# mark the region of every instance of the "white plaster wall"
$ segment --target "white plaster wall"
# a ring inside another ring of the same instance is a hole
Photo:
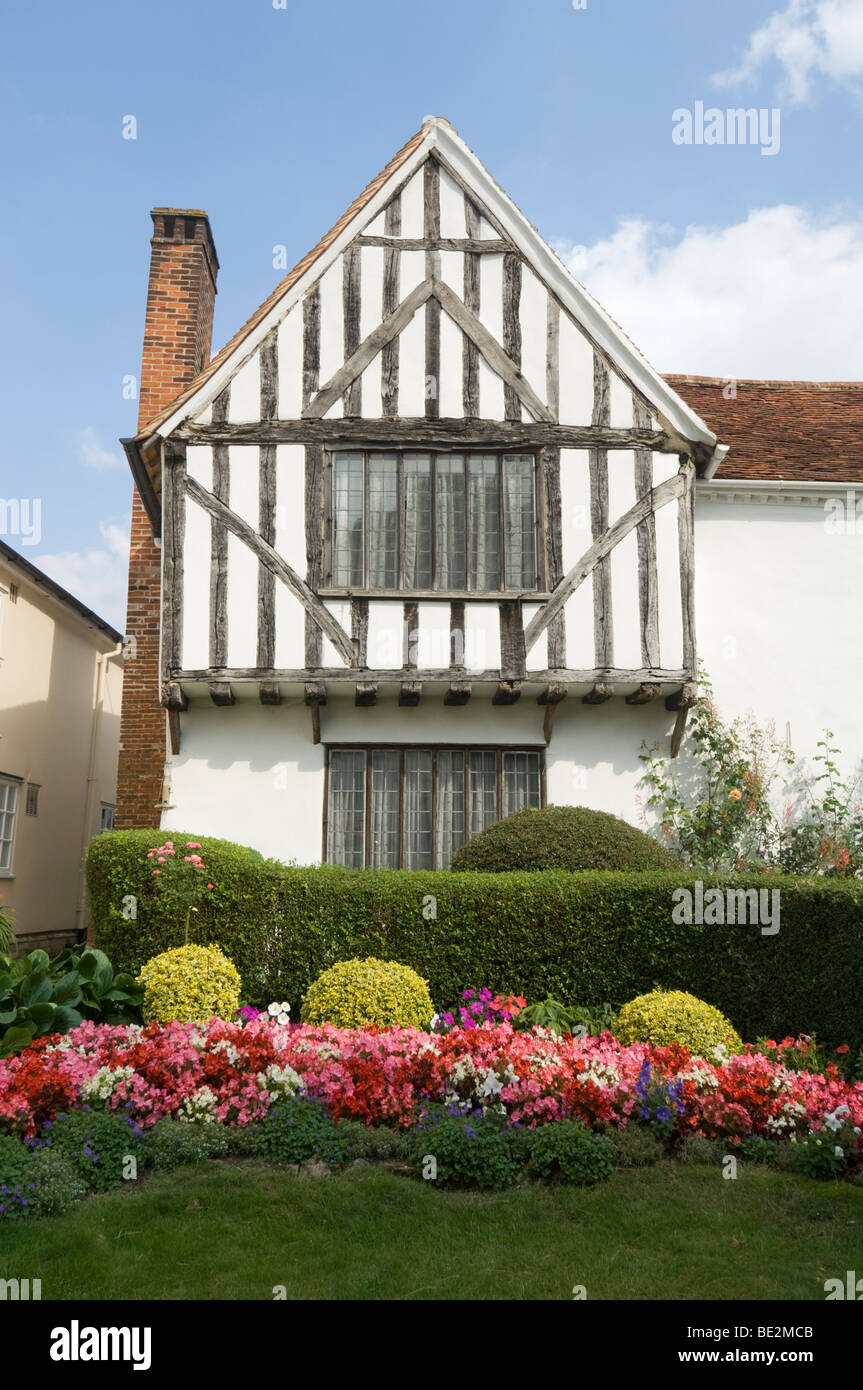
[[[163,813],[162,828],[225,838],[254,847],[269,857],[305,864],[320,862],[322,838],[324,749],[312,742],[311,716],[301,699],[285,701],[279,706],[263,708],[256,699],[240,700],[231,708],[208,707],[204,701],[195,701],[181,718],[181,752],[170,759],[172,807]]]
[[[712,679],[721,713],[729,716],[752,711],[761,724],[773,719],[781,736],[789,723],[792,747],[799,756],[812,756],[825,727],[833,731],[849,771],[859,766],[861,747],[860,693],[863,688],[863,645],[859,639],[861,594],[863,590],[863,535],[836,534],[827,529],[823,507],[756,502],[735,504],[703,501],[696,499],[696,601],[698,649]]]

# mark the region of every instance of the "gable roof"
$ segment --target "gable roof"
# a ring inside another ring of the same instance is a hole
[[[723,394],[731,383],[723,379],[672,374],[664,378],[729,445],[729,450],[716,475],[718,479],[863,482],[863,382],[816,382],[739,380],[734,383],[735,394],[728,398]]]
[[[135,438],[144,447],[169,434],[186,418],[201,411],[272,328],[359,231],[355,224],[362,213],[368,221],[381,211],[397,188],[433,151],[462,181],[475,191],[544,282],[630,382],[651,404],[669,431],[695,446],[703,462],[705,475],[713,473],[725,451],[710,428],[651,366],[618,326],[572,275],[446,120],[432,116],[371,182],[312,251],[295,266],[245,324],[177,399],[151,419]]]

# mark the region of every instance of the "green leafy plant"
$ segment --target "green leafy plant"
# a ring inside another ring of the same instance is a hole
[[[801,769],[799,778],[803,785],[803,797],[798,799],[795,820],[790,802],[786,810],[786,821],[779,852],[779,863],[785,873],[815,873],[841,877],[853,877],[863,875],[863,810],[859,793],[860,777],[848,782],[842,777],[837,760],[841,750],[832,742],[834,735],[825,729],[824,738],[818,741],[813,761],[821,770],[809,779]]]
[[[146,1022],[156,1020],[162,1023],[174,1021],[203,1020],[213,1016],[232,1019],[238,1008],[240,993],[240,977],[234,965],[218,947],[186,944],[180,947],[158,954],[145,964],[137,981],[144,988],[142,1012]]]
[[[533,1141],[528,1169],[532,1176],[584,1186],[594,1185],[607,1179],[613,1170],[609,1147],[603,1137],[595,1134],[581,1121],[562,1120],[538,1128]]]
[[[9,961],[0,978],[0,1057],[8,1056],[27,1046],[35,1037],[53,1033],[65,1033],[87,1018],[102,1022],[115,1023],[139,1020],[143,991],[127,973],[115,973],[106,955],[99,949],[65,950],[52,961],[43,950],[38,949],[21,958]]]
[[[407,1141],[411,1160],[420,1175],[436,1187],[477,1187],[483,1189],[502,1189],[513,1185],[521,1166],[511,1149],[508,1139],[496,1117],[477,1111],[466,1114],[449,1113],[442,1105],[430,1105],[419,1115],[416,1127],[408,1133]]]
[[[782,829],[771,798],[782,768],[794,766],[794,752],[777,738],[772,724],[763,729],[750,714],[727,723],[720,715],[707,672],[699,665],[699,697],[690,714],[684,759],[671,761],[655,746],[641,745],[642,784],[646,790],[643,807],[657,816],[664,842],[689,865],[713,870],[761,867],[777,861]]]
[[[712,1059],[716,1048],[721,1047],[729,1053],[742,1051],[742,1041],[727,1018],[715,1007],[683,991],[665,991],[658,987],[651,992],[637,997],[623,1006],[614,1024],[615,1037],[625,1046],[635,1042],[644,1042],[660,1047],[677,1041],[696,1056]]]
[[[810,1135],[801,1140],[792,1140],[784,1147],[783,1166],[794,1172],[822,1181],[829,1181],[845,1172],[848,1165],[846,1150],[838,1140],[839,1136],[830,1135],[825,1133],[823,1137]]]
[[[308,1099],[290,1098],[274,1107],[263,1122],[259,1132],[259,1150],[262,1156],[276,1162],[292,1164],[300,1164],[318,1159],[334,1169],[343,1167],[357,1156],[351,1130],[335,1124],[320,1104]]]
[[[781,931],[775,938],[736,924],[712,926],[673,921],[673,892],[695,881],[685,871],[464,873],[283,866],[225,842],[201,840],[208,866],[218,864],[216,888],[196,918],[196,936],[219,944],[240,972],[245,999],[290,1001],[292,1017],[299,1017],[301,998],[318,975],[337,961],[371,957],[399,960],[428,981],[432,1001],[439,1006],[460,997],[467,981],[481,981],[497,995],[517,994],[531,1001],[624,1001],[651,989],[657,980],[715,1003],[745,1038],[810,1033],[826,1048],[847,1047],[846,1066],[858,1055],[863,1039],[859,976],[863,950],[863,882],[852,878],[772,876],[769,887],[781,893]],[[153,830],[109,832],[95,838],[88,855],[88,884],[96,943],[119,968],[138,974],[146,959],[183,942],[183,921],[150,890],[143,846],[156,842]],[[764,874],[700,875],[705,889],[764,889]],[[137,916],[123,916],[123,896],[137,902]]]
[[[603,1134],[614,1169],[649,1166],[659,1161],[663,1154],[663,1146],[656,1134],[645,1126],[631,1122],[624,1129],[610,1128]]]
[[[602,1032],[611,1029],[615,1015],[613,1007],[608,1003],[595,1007],[567,1006],[548,995],[546,999],[527,1006],[516,1015],[513,1025],[516,1030],[525,1031],[533,1027],[540,1027],[559,1034],[573,1033],[579,1036],[600,1036]]]
[[[133,1122],[114,1112],[85,1109],[61,1113],[44,1128],[41,1143],[68,1160],[91,1191],[103,1191],[124,1181],[128,1157],[136,1157],[141,1132]]]
[[[451,871],[509,872],[516,870],[670,870],[679,865],[679,860],[654,839],[613,815],[583,807],[549,806],[541,810],[530,806],[489,826],[455,852],[452,862]]]
[[[360,1027],[373,1024],[383,1027],[398,1025],[429,1029],[434,1012],[426,981],[410,968],[395,961],[384,961],[372,957],[362,960],[340,961],[320,975],[302,998],[302,1021],[312,1023],[330,1022],[341,1027]]]

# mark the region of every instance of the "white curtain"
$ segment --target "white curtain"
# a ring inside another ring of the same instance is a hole
[[[436,460],[435,568],[436,572],[436,587],[444,589],[464,589],[466,584],[465,484],[463,456],[458,455],[440,455]]]
[[[335,454],[333,468],[333,548],[332,581],[337,586],[354,586],[363,584],[363,500],[364,496],[363,457],[361,452],[340,451]]]
[[[505,455],[503,461],[504,515],[505,537],[505,587],[509,589],[534,588],[536,581],[534,461],[531,455]]]
[[[329,760],[327,838],[327,862],[353,868],[361,868],[364,864],[364,790],[366,755],[363,750],[332,750]]]
[[[406,750],[404,756],[403,855],[403,868],[412,870],[433,868],[432,781],[432,753],[427,750]]]
[[[501,586],[500,543],[500,505],[497,455],[471,455],[469,461],[469,496],[471,543],[470,568],[470,588],[477,590],[498,590]]]
[[[497,797],[497,754],[493,751],[475,751],[470,754],[469,772],[470,794],[470,835],[474,836],[498,818]]]
[[[453,750],[442,750],[437,753],[436,760],[435,840],[436,846],[436,868],[443,869],[449,868],[454,851],[464,843],[465,837],[464,753]]]
[[[538,753],[508,751],[502,754],[502,818],[511,815],[526,806],[540,806],[540,780],[539,757]]]
[[[397,458],[395,454],[373,452],[369,456],[368,466],[369,510],[369,567],[368,583],[371,588],[392,589],[398,587],[398,477]]]
[[[370,863],[373,868],[399,868],[399,782],[400,754],[398,750],[377,750],[371,753],[371,805],[369,809],[370,821]]]
[[[404,581],[406,589],[429,589],[433,585],[431,467],[430,454],[408,454],[404,455]]]

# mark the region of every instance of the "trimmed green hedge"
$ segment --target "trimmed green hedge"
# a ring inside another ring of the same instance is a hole
[[[704,877],[704,885],[781,891],[781,931],[768,937],[751,925],[688,925],[672,921],[672,891],[695,881],[684,873],[550,872],[496,874],[289,868],[233,844],[174,832],[174,840],[201,839],[202,854],[215,888],[191,926],[190,941],[219,943],[241,971],[245,997],[253,1001],[289,1000],[297,1018],[301,996],[321,971],[339,960],[371,956],[403,962],[428,980],[436,1008],[451,1006],[467,985],[523,995],[532,1001],[552,995],[569,1004],[620,1004],[659,985],[692,993],[723,1010],[745,1040],[806,1032],[831,1045],[863,1046],[863,885],[857,881],[754,876]],[[165,838],[160,831],[125,831],[99,836],[89,850],[87,868],[95,940],[117,967],[136,971],[152,954],[182,943],[182,915],[171,916],[153,891],[146,849]],[[132,894],[138,902],[136,919],[122,916],[123,897]]]
[[[638,871],[661,870],[680,872],[680,861],[658,841],[612,814],[580,806],[548,806],[542,809],[528,807],[487,827],[456,851],[451,867],[455,871],[503,872],[559,869],[571,871],[600,870]]]

